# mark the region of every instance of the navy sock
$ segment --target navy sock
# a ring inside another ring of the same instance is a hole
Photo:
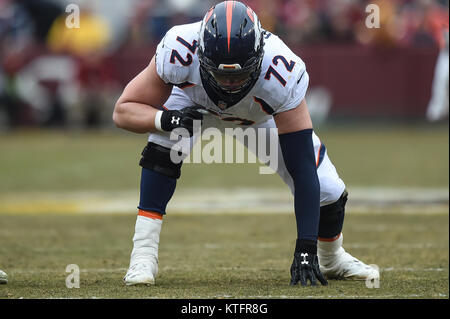
[[[137,209],[159,213],[163,215],[166,214],[166,207],[174,192],[176,187],[176,179],[158,173],[150,169],[142,168],[140,190],[140,203]]]

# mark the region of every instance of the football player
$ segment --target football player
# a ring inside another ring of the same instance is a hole
[[[436,10],[431,21],[433,25],[433,34],[439,44],[440,50],[437,58],[432,85],[431,97],[427,107],[426,116],[429,121],[433,122],[441,120],[448,116],[449,110],[449,22],[448,13],[442,13]]]
[[[257,16],[251,8],[237,1],[225,1],[211,8],[200,22],[177,26],[169,30],[157,47],[156,52],[149,65],[128,84],[116,104],[113,119],[118,127],[135,133],[150,133],[140,161],[142,168],[139,204],[129,268],[124,278],[126,285],[154,284],[158,269],[158,249],[161,227],[167,204],[173,195],[182,164],[171,162],[170,150],[176,141],[170,139],[170,132],[180,127],[187,129],[192,135],[194,120],[202,121],[202,128],[248,127],[267,129],[266,140],[275,131],[270,128],[278,128],[279,159],[276,171],[290,188],[295,200],[295,214],[297,225],[297,235],[291,271],[291,284],[316,285],[318,280],[323,285],[327,284],[326,278],[344,278],[363,279],[378,275],[376,270],[353,257],[344,250],[342,231],[347,194],[344,183],[339,177],[327,154],[326,148],[314,132],[305,98],[309,77],[303,61],[296,55],[275,35],[262,29]],[[258,150],[251,149],[256,155]]]

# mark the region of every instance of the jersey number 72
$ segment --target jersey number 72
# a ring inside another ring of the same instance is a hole
[[[285,86],[287,82],[286,81],[275,69],[271,64],[268,69],[266,73],[264,78],[267,80],[270,80],[272,75],[284,86]],[[273,58],[272,62],[276,67],[278,64],[278,60],[282,60],[281,61],[289,72],[291,72],[295,66],[295,62],[291,60],[289,63],[286,58],[281,55],[278,55]]]
[[[186,59],[182,59],[184,58],[179,54],[177,50],[173,49],[171,53],[170,62],[170,63],[174,64],[175,63],[175,59],[179,61],[183,66],[189,66],[192,62],[193,61],[192,56],[189,52],[188,54],[187,52]],[[189,43],[185,40],[179,36],[178,35],[176,40],[189,49],[189,51],[193,53],[194,55],[197,47],[197,42],[195,39],[192,44]]]

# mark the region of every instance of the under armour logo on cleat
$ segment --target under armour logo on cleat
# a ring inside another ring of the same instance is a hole
[[[306,259],[306,258],[308,255],[308,253],[301,253],[302,258],[303,256],[303,262],[302,260],[301,264],[309,264],[309,263]]]
[[[171,124],[174,124],[179,125],[180,117],[178,117],[172,116]]]

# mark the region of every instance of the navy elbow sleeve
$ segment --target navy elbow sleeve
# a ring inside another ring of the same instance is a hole
[[[279,140],[286,168],[293,179],[295,191],[294,192],[295,200],[294,198],[295,213],[297,225],[297,239],[317,240],[320,212],[320,186],[317,173],[312,135],[313,129],[307,129],[299,131],[280,135]]]

